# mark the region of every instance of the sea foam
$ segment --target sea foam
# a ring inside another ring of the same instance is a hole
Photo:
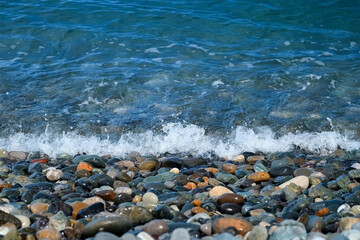
[[[245,151],[255,152],[259,151],[267,153],[282,152],[293,150],[295,146],[305,150],[317,153],[328,153],[340,148],[351,151],[360,149],[360,141],[354,140],[347,136],[334,131],[330,131],[315,133],[306,132],[298,133],[290,133],[279,136],[272,130],[268,127],[260,127],[255,129],[239,126],[225,136],[207,134],[204,128],[192,124],[172,123],[163,124],[162,131],[156,131],[150,130],[140,133],[127,133],[120,136],[117,140],[103,139],[97,136],[84,136],[71,132],[59,134],[54,133],[49,130],[41,134],[31,134],[17,133],[8,137],[0,138],[0,148],[8,150],[20,150],[29,152],[36,151],[40,151],[55,157],[57,153],[64,153],[75,154],[85,152],[89,154],[96,154],[100,155],[107,154],[114,156],[122,157],[132,151],[136,151],[143,155],[154,155],[158,156],[164,153],[181,154],[191,154],[197,156],[203,156],[207,157],[211,154],[215,154],[221,157],[226,157],[230,158],[239,154]]]

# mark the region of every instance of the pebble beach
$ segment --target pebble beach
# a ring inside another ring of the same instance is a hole
[[[4,240],[33,239],[49,239],[54,240],[69,239],[122,240],[194,240],[198,239],[207,240],[278,240],[294,239],[325,240],[360,240],[360,151],[347,152],[340,149],[325,155],[313,154],[299,150],[270,154],[245,152],[231,159],[194,157],[186,155],[180,156],[165,154],[161,156],[143,156],[136,152],[132,152],[125,157],[119,158],[109,155],[102,156],[81,154],[75,155],[59,154],[52,158],[42,152],[0,151],[0,234]]]

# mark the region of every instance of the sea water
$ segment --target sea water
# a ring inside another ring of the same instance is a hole
[[[147,1],[143,0],[61,1],[10,1],[0,0],[0,148],[10,150],[41,151],[54,155],[61,152],[124,155],[131,151],[157,155],[165,153],[203,155],[233,156],[245,151],[280,152],[299,148],[314,152],[326,153],[337,149],[360,150],[360,1],[327,0],[319,1],[252,0]]]

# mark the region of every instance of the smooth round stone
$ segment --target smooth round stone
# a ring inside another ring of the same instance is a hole
[[[274,240],[291,239],[295,236],[296,236],[298,240],[306,240],[307,238],[307,233],[305,228],[303,224],[294,220],[284,220],[280,225],[271,235],[269,239],[270,240]]]
[[[347,240],[359,240],[360,238],[360,231],[355,229],[350,229],[352,230],[347,230],[341,233],[342,236],[343,234],[344,238],[345,236]]]
[[[265,172],[257,172],[250,174],[248,177],[248,179],[252,180],[257,183],[259,182],[266,181],[270,179],[270,177],[269,173]]]
[[[225,163],[224,165],[223,163],[222,169],[223,167],[224,171],[229,172],[227,173],[234,174],[236,172],[237,168],[237,166],[233,164]]]
[[[250,231],[248,237],[247,235],[247,240],[266,240],[268,237],[268,233],[266,227],[259,225],[258,226],[254,226],[252,230]]]
[[[225,203],[221,205],[220,208],[221,213],[226,214],[233,215],[233,214],[241,212],[241,208],[238,204],[230,203]]]
[[[306,229],[308,232],[313,231],[321,231],[322,228],[324,224],[322,218],[317,216],[312,215],[308,217],[310,218],[306,224]]]
[[[154,238],[149,234],[146,232],[142,231],[136,235],[136,238],[139,240],[154,240]]]
[[[314,173],[314,170],[310,168],[299,168],[294,171],[294,176],[296,177],[301,176],[305,176],[309,177],[310,175]]]
[[[354,207],[353,205],[349,211],[349,213],[355,216],[360,214],[360,205],[355,205]]]
[[[149,182],[151,183],[147,183],[144,185],[144,189],[146,190],[155,189],[163,190],[166,189],[165,185],[163,183],[157,182]]]
[[[91,176],[91,172],[87,170],[83,169],[79,169],[81,170],[78,170],[74,173],[77,178],[84,178],[82,177],[89,178]]]
[[[78,219],[83,218],[87,218],[92,217],[92,216],[105,210],[105,208],[104,204],[100,202],[96,202],[82,209],[77,213],[77,217]]]
[[[107,172],[106,174],[112,178],[115,179],[118,174],[119,174],[119,170],[112,168],[110,168]]]
[[[150,161],[145,161],[139,164],[138,168],[141,170],[145,170],[150,171],[154,170],[156,166],[156,161],[148,160]]]
[[[121,193],[125,193],[129,195],[130,195],[134,192],[133,191],[131,188],[127,187],[119,187],[115,189],[115,193],[117,194]]]
[[[264,166],[261,162],[257,162],[257,164],[256,162],[253,168],[255,172],[268,172],[269,170],[268,168]]]
[[[220,205],[226,203],[230,203],[239,204],[239,205],[243,204],[244,200],[244,199],[241,195],[233,193],[226,193],[221,195],[220,195],[217,200]]]
[[[164,233],[168,232],[169,229],[168,224],[166,221],[158,219],[154,220],[153,220],[145,224],[143,230],[144,231],[148,233],[153,236],[159,236]]]
[[[166,181],[165,180],[164,185],[167,189],[171,189],[175,187],[175,183],[172,181]]]
[[[221,186],[216,186],[212,188],[209,192],[209,196],[212,197],[217,197],[225,193],[232,193],[234,192],[225,187]]]
[[[129,218],[122,216],[117,216],[115,217],[110,217],[98,219],[92,221],[85,225],[85,226],[82,233],[82,237],[85,238],[94,236],[94,235],[100,231],[108,232],[113,233],[117,235],[121,235],[123,234],[132,228],[132,223]]]
[[[173,219],[175,216],[175,212],[172,208],[168,206],[163,204],[159,204],[153,209],[152,213],[155,218],[160,219]]]
[[[47,211],[49,207],[49,204],[45,203],[42,203],[38,202],[40,203],[35,203],[31,204],[30,209],[32,213],[40,213],[44,211]]]
[[[28,173],[32,173],[30,174],[37,172],[42,172],[43,168],[41,163],[37,162],[35,163],[33,163],[28,166]]]
[[[46,178],[50,181],[56,181],[60,179],[62,174],[62,171],[60,170],[54,169],[49,170],[46,174]]]
[[[200,212],[202,213],[198,213],[191,217],[185,222],[188,223],[197,223],[199,219],[203,220],[206,219],[210,219],[210,218],[209,214],[208,214],[204,212]]]
[[[289,162],[285,159],[280,159],[282,160],[276,160],[272,161],[271,166],[271,168],[275,168],[280,167],[289,166]]]
[[[142,201],[145,202],[156,204],[158,203],[158,196],[155,194],[151,192],[148,192],[144,194],[142,198]]]
[[[100,232],[96,234],[94,240],[119,240],[119,237],[116,235],[112,233],[106,232]]]
[[[21,222],[21,228],[25,228],[29,227],[31,223],[29,217],[22,215],[15,215],[15,217],[19,219]]]
[[[12,151],[8,152],[8,158],[12,160],[25,160],[27,156],[25,152],[19,151]]]
[[[170,239],[171,240],[190,240],[190,238],[191,238],[188,230],[184,228],[176,228],[172,233]]]
[[[226,228],[233,227],[242,235],[244,235],[248,232],[251,231],[252,227],[253,227],[251,223],[243,219],[235,218],[221,218],[217,220],[216,220],[213,225],[213,229],[214,233],[222,233]]]
[[[302,176],[298,176],[278,186],[282,189],[288,186],[292,183],[295,184],[303,189],[307,189],[309,185],[309,178],[306,176],[300,175]]]
[[[210,223],[204,223],[206,224],[202,224],[200,227],[200,231],[204,234],[208,236],[210,236],[212,233],[212,228]]]
[[[115,212],[116,214],[124,216],[128,218],[134,223],[139,224],[139,225],[144,224],[152,220],[153,220],[153,215],[148,211],[150,210],[138,206],[132,205],[130,206],[122,206],[124,207],[119,206],[119,207]]]
[[[122,181],[126,183],[130,182],[132,179],[128,174],[121,172],[116,176],[116,179]]]
[[[8,155],[8,151],[4,150],[5,149],[0,149],[0,158],[6,158]]]
[[[360,163],[357,162],[357,163],[352,164],[351,167],[356,169],[360,169]]]
[[[127,202],[132,202],[133,200],[133,198],[131,197],[132,196],[126,193],[119,193],[117,194],[116,194],[113,200],[116,204],[119,204]]]
[[[292,175],[294,171],[294,169],[293,168],[288,166],[283,166],[285,167],[278,167],[270,168],[269,172],[270,176],[275,177],[288,175]]]
[[[240,179],[246,176],[247,174],[247,172],[243,171],[245,170],[239,169],[237,171],[236,169],[235,176],[238,177]]]
[[[103,190],[96,192],[96,195],[102,198],[107,201],[113,201],[115,196],[115,195],[114,191],[110,190]]]
[[[227,184],[231,184],[235,183],[238,179],[235,175],[227,173],[225,173],[219,172],[215,174],[217,180],[223,183]]]
[[[83,200],[84,203],[90,205],[95,203],[100,202],[104,204],[104,206],[106,205],[104,200],[100,197],[96,196],[92,197],[91,197]]]

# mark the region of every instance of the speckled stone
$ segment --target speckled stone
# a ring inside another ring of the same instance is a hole
[[[252,230],[250,231],[248,237],[247,235],[247,240],[266,240],[268,237],[268,233],[266,227],[258,225],[259,226],[254,226]]]
[[[265,172],[255,172],[248,176],[248,179],[252,180],[257,183],[258,182],[266,181],[270,179],[270,177],[269,173]]]
[[[307,233],[305,227],[302,223],[292,220],[284,220],[280,225],[279,227],[275,229],[275,230],[270,237],[269,240],[273,240],[290,239],[294,236],[297,236],[297,239],[302,240],[306,240],[307,238]]]

